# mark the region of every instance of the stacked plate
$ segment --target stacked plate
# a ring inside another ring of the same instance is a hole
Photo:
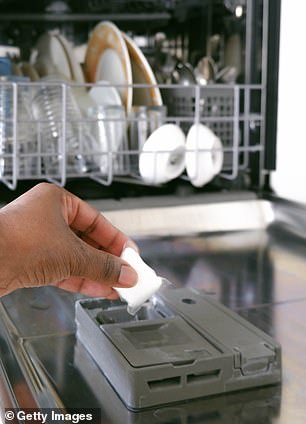
[[[132,105],[162,105],[162,100],[155,76],[147,60],[141,51],[131,38],[126,34],[121,32],[112,22],[105,21],[98,24],[93,31],[89,40],[85,57],[84,70],[87,81],[93,83],[103,80],[109,82],[117,87],[123,104],[127,113],[131,112]],[[151,87],[133,88],[132,84],[146,84]]]
[[[133,39],[118,29],[112,22],[104,21],[96,26],[90,36],[85,52],[83,69],[76,58],[73,48],[63,35],[56,31],[46,33],[40,37],[31,58],[30,66],[35,67],[41,77],[56,75],[66,81],[81,84],[71,88],[83,115],[88,121],[93,138],[98,141],[96,153],[101,159],[95,161],[102,173],[111,174],[128,174],[139,177],[147,184],[161,184],[176,178],[186,170],[187,177],[194,186],[199,187],[207,183],[221,171],[223,163],[223,150],[221,141],[209,128],[202,124],[194,124],[185,135],[179,125],[169,121],[166,116],[166,111],[155,76],[146,58]],[[128,142],[128,130],[130,137]],[[88,84],[86,89],[85,80]],[[24,69],[29,69],[24,65]]]
[[[84,75],[80,63],[76,60],[72,46],[66,38],[57,31],[51,31],[43,34],[38,40],[33,50],[30,60],[31,65],[36,69],[40,77],[44,77],[48,75],[56,75],[64,78],[68,81],[73,81],[81,84],[85,82]]]

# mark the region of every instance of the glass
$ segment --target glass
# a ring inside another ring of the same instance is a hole
[[[14,166],[16,166],[16,173],[18,177],[27,178],[32,178],[36,176],[38,171],[37,152],[37,141],[32,112],[30,106],[30,94],[28,82],[28,78],[8,76],[10,77],[0,77],[0,177],[4,179],[10,178],[13,174],[14,170]],[[16,87],[16,106],[14,103],[14,87],[12,83],[19,83]],[[16,150],[14,150],[14,140],[16,143]],[[14,139],[16,134],[16,140]]]
[[[145,143],[149,136],[158,128],[163,125],[166,121],[167,109],[163,104],[159,106],[134,106],[130,118],[130,139],[129,145],[131,153],[131,162],[132,170],[138,173],[138,159],[139,155],[142,150]]]
[[[91,133],[98,143],[98,148],[95,154],[95,161],[102,173],[108,173],[116,175],[122,175],[127,173],[129,168],[129,163],[127,139],[127,126],[125,110],[123,106],[115,105],[98,105],[88,109],[88,115],[90,122]]]
[[[38,86],[38,89],[32,101],[32,107],[33,113],[38,125],[40,148],[43,160],[44,172],[48,175],[57,175],[61,173],[62,165],[67,165],[67,173],[70,174],[76,173],[83,174],[94,170],[93,157],[97,145],[94,139],[91,135],[70,86],[65,86],[65,81],[55,76],[48,76],[40,79],[46,83]],[[66,164],[61,163],[65,154],[66,156]]]

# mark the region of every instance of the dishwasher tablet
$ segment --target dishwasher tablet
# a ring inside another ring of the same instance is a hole
[[[138,279],[136,285],[130,288],[114,288],[118,293],[121,299],[127,303],[127,310],[130,314],[134,315],[148,299],[150,299],[155,292],[162,286],[162,278],[156,275],[155,271],[144,262],[140,256],[134,249],[127,247],[122,251],[121,258],[123,259],[131,265],[136,271],[138,275]]]

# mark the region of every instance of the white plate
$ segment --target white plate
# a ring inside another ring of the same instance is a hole
[[[121,98],[122,102],[129,114],[132,104],[132,98],[133,94],[132,85],[132,73],[130,60],[126,44],[120,31],[113,23],[106,21],[97,25],[90,36],[86,53],[84,67],[85,75],[88,82],[96,82],[104,79],[114,85],[125,85],[117,88]]]
[[[71,88],[71,89],[76,100],[81,111],[83,116],[86,117],[88,116],[88,111],[92,108],[96,106],[96,103],[89,94],[85,87],[81,86],[79,87],[75,87],[75,86]]]
[[[187,135],[186,142],[186,168],[187,174],[192,184],[197,187],[202,187],[210,181],[221,171],[223,163],[223,153],[221,140],[206,126],[202,124],[193,124]]]
[[[162,105],[162,99],[159,88],[156,86],[157,82],[153,72],[146,58],[142,52],[131,38],[127,34],[123,33],[122,34],[127,46],[132,68],[132,76],[133,84],[145,84],[152,85],[152,87],[142,88],[134,88],[133,97],[133,105],[158,106]]]
[[[76,59],[79,64],[83,64],[85,60],[85,56],[87,48],[87,43],[82,43],[84,44],[78,45],[73,47],[74,53],[74,55]]]
[[[96,105],[106,106],[109,105],[114,105],[121,106],[122,104],[121,98],[118,91],[115,87],[111,86],[109,82],[107,81],[97,81],[97,85],[91,87],[89,91],[89,95]]]
[[[55,34],[56,38],[58,39],[62,46],[65,52],[70,66],[71,80],[81,84],[85,82],[83,71],[75,56],[74,51],[71,45],[67,39],[62,35],[60,34]]]
[[[31,56],[30,63],[34,65],[41,77],[52,74],[55,75],[62,76],[69,80],[72,80],[71,68],[70,64],[69,59],[63,46],[59,39],[57,38],[56,33],[51,32],[47,32],[42,35],[38,40],[35,46]]]
[[[185,165],[185,136],[180,127],[174,124],[164,124],[153,132],[146,141],[139,157],[139,171],[142,178],[147,184],[161,184],[176,178],[184,171]]]

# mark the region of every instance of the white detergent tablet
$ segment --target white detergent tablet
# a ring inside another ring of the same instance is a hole
[[[128,288],[113,288],[119,293],[120,299],[128,303],[127,310],[130,314],[134,315],[148,299],[152,297],[162,284],[162,278],[156,275],[155,271],[144,262],[140,256],[134,249],[127,247],[122,251],[121,258],[131,265],[136,271],[138,275],[138,280],[135,286]]]

